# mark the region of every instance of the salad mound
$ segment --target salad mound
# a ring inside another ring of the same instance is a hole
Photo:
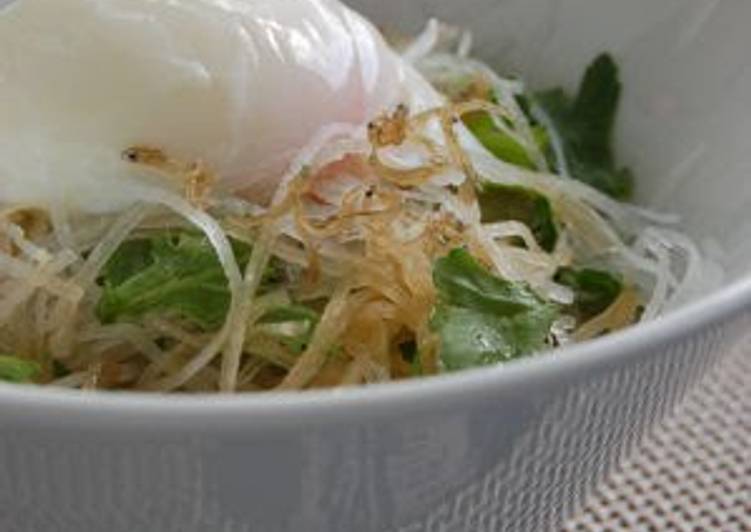
[[[589,65],[577,90],[531,90],[520,79],[503,77],[469,54],[468,35],[431,20],[424,33],[398,51],[441,94],[442,105],[415,111],[405,104],[386,110],[363,129],[333,125],[311,141],[282,179],[270,205],[257,204],[222,187],[211,168],[199,161],[183,161],[155,145],[121,146],[123,159],[149,178],[177,184],[175,191],[151,189],[121,214],[82,215],[62,221],[55,212],[28,205],[4,205],[0,217],[0,380],[92,389],[199,392],[247,392],[370,384],[506,363],[573,342],[588,340],[654,317],[681,300],[700,278],[701,258],[691,240],[672,228],[676,219],[630,205],[635,183],[633,172],[619,164],[613,150],[613,132],[622,88],[614,58],[604,53]]]

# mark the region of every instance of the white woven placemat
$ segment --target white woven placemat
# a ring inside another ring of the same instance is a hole
[[[634,459],[622,465],[606,484],[598,489],[581,515],[564,528],[565,532],[581,531],[662,530],[731,532],[738,531],[751,532],[751,335],[737,346],[735,355],[709,376],[689,397],[673,416],[650,436]]]

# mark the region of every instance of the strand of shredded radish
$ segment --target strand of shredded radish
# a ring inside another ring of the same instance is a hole
[[[238,296],[239,306],[234,320],[231,325],[231,332],[225,352],[221,370],[220,390],[226,392],[233,392],[236,388],[241,359],[248,323],[248,318],[252,308],[253,299],[260,285],[263,273],[271,256],[271,250],[276,234],[276,229],[273,222],[265,226],[253,249]]]
[[[230,305],[224,324],[221,329],[204,348],[179,371],[166,377],[156,385],[157,389],[167,391],[180,387],[188,381],[209,364],[222,348],[234,327],[238,325],[241,317],[242,307],[239,299],[243,282],[241,274],[228,239],[220,225],[208,214],[194,207],[184,199],[161,189],[144,191],[141,201],[160,204],[172,210],[186,219],[202,231],[214,248],[227,278],[231,296]]]

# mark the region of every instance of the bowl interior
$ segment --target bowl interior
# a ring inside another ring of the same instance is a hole
[[[542,88],[561,84],[573,89],[588,62],[603,50],[613,52],[622,68],[624,95],[617,126],[617,145],[620,162],[634,169],[637,181],[637,201],[655,209],[682,215],[680,228],[699,242],[703,252],[723,265],[728,283],[745,275],[751,260],[751,240],[744,237],[751,231],[751,165],[751,113],[746,106],[751,92],[751,34],[747,30],[747,21],[751,19],[751,3],[741,0],[542,0],[467,0],[460,2],[433,0],[412,0],[408,2],[373,0],[346,0],[351,5],[371,18],[381,27],[412,33],[419,31],[430,16],[472,30],[477,54],[505,73],[520,73],[532,86]]]

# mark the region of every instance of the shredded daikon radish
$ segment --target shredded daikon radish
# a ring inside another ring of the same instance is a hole
[[[671,271],[671,266],[669,252],[662,243],[654,237],[653,233],[647,230],[643,234],[637,243],[637,248],[641,247],[646,252],[655,258],[658,268],[655,273],[655,284],[651,296],[645,306],[641,319],[645,321],[653,319],[658,315],[667,303],[671,289],[675,289],[677,283]]]
[[[555,161],[557,172],[562,178],[571,179],[571,175],[568,167],[568,163],[565,156],[561,137],[551,119],[542,107],[533,101],[531,108],[531,114],[546,130],[548,134]]]
[[[401,54],[408,61],[414,63],[418,61],[434,51],[439,39],[439,23],[437,19],[431,18],[428,22],[423,30]]]
[[[53,282],[61,272],[78,258],[74,254],[63,251],[53,258],[37,267],[31,275],[23,277],[13,290],[3,295],[2,299],[0,299],[0,324],[5,323],[12,315],[15,309],[29,298],[36,289],[44,287],[52,289]],[[75,289],[73,285],[66,292],[73,295]],[[0,263],[3,259],[0,255]]]
[[[119,217],[113,224],[109,231],[91,253],[78,272],[73,276],[72,280],[81,290],[81,296],[94,286],[99,272],[109,258],[140,222],[145,214],[145,210],[141,207],[135,207]],[[73,348],[73,339],[75,323],[78,318],[78,308],[80,300],[61,299],[52,311],[52,319],[58,324],[52,336],[50,348],[56,358],[68,358]]]
[[[70,300],[76,300],[82,296],[82,290],[74,284],[63,280],[52,272],[62,270],[75,261],[78,257],[70,252],[64,250],[56,257],[49,261],[54,264],[50,270],[43,265],[39,266],[31,264],[0,252],[0,267],[4,273],[12,278],[21,281],[27,288],[42,288],[63,299]]]
[[[53,203],[50,207],[50,214],[55,237],[60,246],[65,249],[76,249],[76,243],[70,218],[70,214],[62,204],[58,203]]]
[[[204,342],[200,335],[190,333],[178,325],[170,322],[164,319],[151,318],[146,320],[144,325],[148,328],[161,336],[176,340],[185,345],[197,348],[201,348]]]
[[[261,282],[262,275],[270,258],[273,241],[276,237],[276,229],[273,224],[266,225],[254,248],[244,276],[242,284],[236,297],[239,301],[239,307],[233,321],[229,326],[231,331],[224,353],[221,372],[220,389],[225,392],[232,392],[236,388],[241,356],[248,323],[248,317],[252,307],[252,301]]]
[[[522,239],[527,249],[537,252],[541,251],[540,246],[528,226],[523,223],[516,221],[508,221],[495,223],[485,225],[486,234],[493,239],[506,239],[515,237]]]
[[[473,41],[474,40],[472,32],[468,30],[463,30],[461,36],[457,45],[456,53],[459,57],[463,58],[467,58],[472,51]]]
[[[303,388],[323,366],[330,351],[335,346],[336,340],[346,328],[352,312],[356,311],[357,301],[349,298],[351,288],[348,283],[342,283],[332,295],[325,312],[308,347],[300,357],[297,363],[287,375],[278,388],[282,390]]]
[[[140,223],[149,211],[145,205],[138,205],[130,209],[115,221],[108,232],[102,239],[99,245],[93,248],[83,265],[73,278],[85,290],[94,283],[98,274],[111,256]]]
[[[133,324],[121,323],[96,327],[89,330],[85,329],[80,332],[78,339],[81,343],[103,340],[118,343],[132,344],[141,353],[153,362],[161,360],[164,356],[164,352],[156,344],[152,336],[140,327]]]
[[[160,382],[158,388],[164,390],[169,390],[179,387],[189,380],[215,357],[224,344],[233,327],[238,321],[239,303],[238,298],[242,281],[241,275],[228,240],[224,232],[217,222],[204,212],[197,209],[180,197],[162,189],[147,189],[140,191],[142,201],[164,205],[180,215],[202,230],[216,251],[219,260],[226,274],[231,295],[230,309],[222,329],[184,368]]]
[[[0,351],[41,363],[40,381],[66,387],[226,393],[370,384],[446,371],[443,340],[435,319],[445,302],[436,277],[436,264],[461,247],[489,274],[524,289],[555,312],[540,338],[550,347],[591,338],[657,316],[707,288],[706,272],[712,269],[693,242],[675,228],[680,218],[619,202],[571,176],[562,141],[551,120],[528,96],[523,81],[503,78],[484,63],[471,57],[472,34],[430,19],[423,32],[403,50],[405,77],[411,89],[393,109],[385,109],[366,126],[335,122],[321,127],[281,174],[270,204],[258,204],[213,180],[221,178],[200,161],[184,163],[155,148],[131,147],[124,152],[149,178],[130,187],[130,207],[116,215],[82,215],[69,211],[63,202],[46,208],[0,204]],[[180,308],[106,320],[98,306],[115,284],[109,279],[121,259],[147,271],[163,257],[155,252],[165,235],[196,238],[219,262],[191,282],[205,287],[219,319],[194,320]],[[488,183],[533,191],[546,199],[544,212],[504,213],[488,224],[480,201]],[[589,266],[609,273],[620,292],[590,311],[578,308],[580,289],[562,274]],[[531,170],[502,161],[474,136],[471,119],[480,116],[509,140]],[[131,240],[153,247],[153,256],[120,257],[129,253]],[[45,223],[35,225],[10,216],[30,207]],[[541,240],[539,217],[555,232],[551,246]],[[538,144],[540,126],[548,133],[550,148]],[[547,164],[552,150],[556,176]],[[153,186],[161,178],[167,187]]]

